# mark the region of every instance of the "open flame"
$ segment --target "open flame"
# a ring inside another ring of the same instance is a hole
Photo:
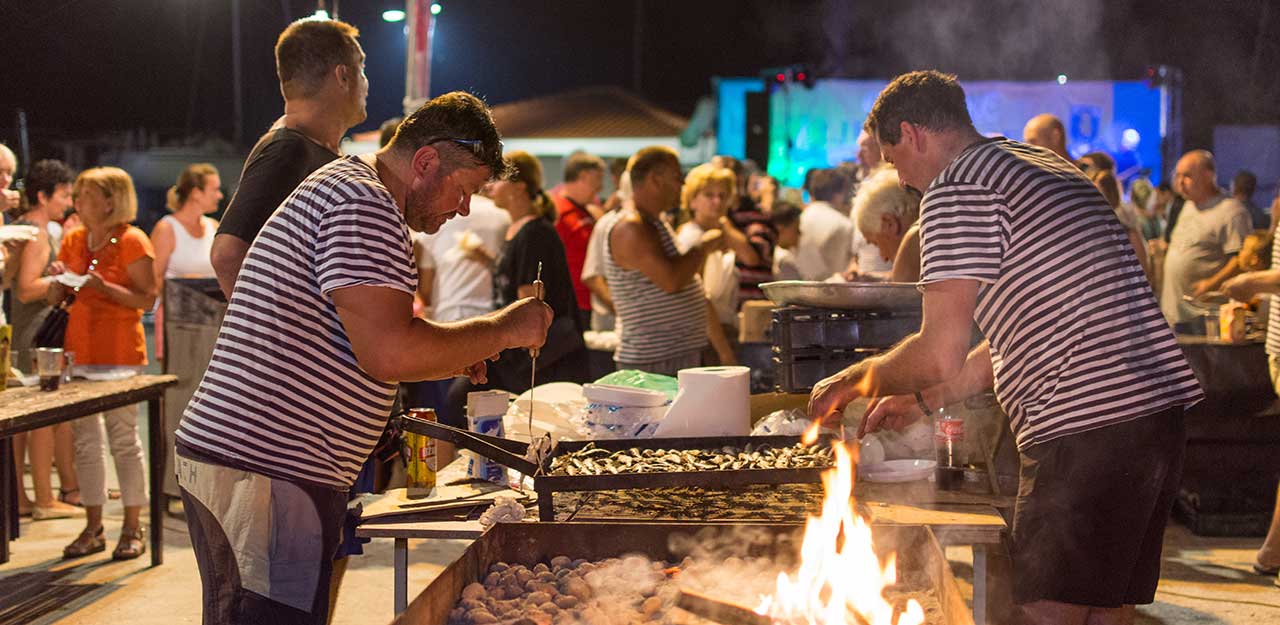
[[[776,623],[816,625],[922,625],[925,611],[917,601],[909,600],[901,612],[883,596],[885,588],[897,582],[895,558],[891,553],[882,564],[873,550],[870,524],[856,513],[853,492],[857,450],[851,451],[841,444],[835,444],[836,466],[822,476],[825,493],[821,516],[808,518],[802,545],[800,566],[793,574],[779,573],[775,595],[763,598],[755,612],[770,617]]]

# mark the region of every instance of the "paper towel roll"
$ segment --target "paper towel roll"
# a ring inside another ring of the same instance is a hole
[[[750,368],[741,366],[707,367],[684,369],[678,372],[679,391],[671,407],[657,432],[655,437],[718,436],[745,436],[750,434],[749,383],[750,379]]]

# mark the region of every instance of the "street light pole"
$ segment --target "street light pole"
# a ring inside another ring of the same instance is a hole
[[[437,9],[433,10],[433,0],[406,0],[406,11],[408,18],[407,33],[408,37],[406,71],[406,86],[403,104],[405,116],[409,115],[430,98],[430,78],[432,50]]]

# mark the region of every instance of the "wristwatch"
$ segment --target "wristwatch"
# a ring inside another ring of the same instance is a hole
[[[920,391],[916,391],[914,394],[918,406],[921,410],[925,416],[932,414],[932,411],[926,403],[922,394]]]

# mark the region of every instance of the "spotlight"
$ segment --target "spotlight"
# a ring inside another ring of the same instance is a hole
[[[406,16],[405,11],[392,9],[394,10],[387,10],[382,13],[382,18],[384,21],[393,23],[403,21]]]
[[[442,10],[442,4],[438,3],[432,3],[430,7],[430,11],[432,15],[439,15]]]
[[[1068,82],[1068,78],[1066,74],[1059,74],[1056,80],[1059,85],[1064,85]]]

